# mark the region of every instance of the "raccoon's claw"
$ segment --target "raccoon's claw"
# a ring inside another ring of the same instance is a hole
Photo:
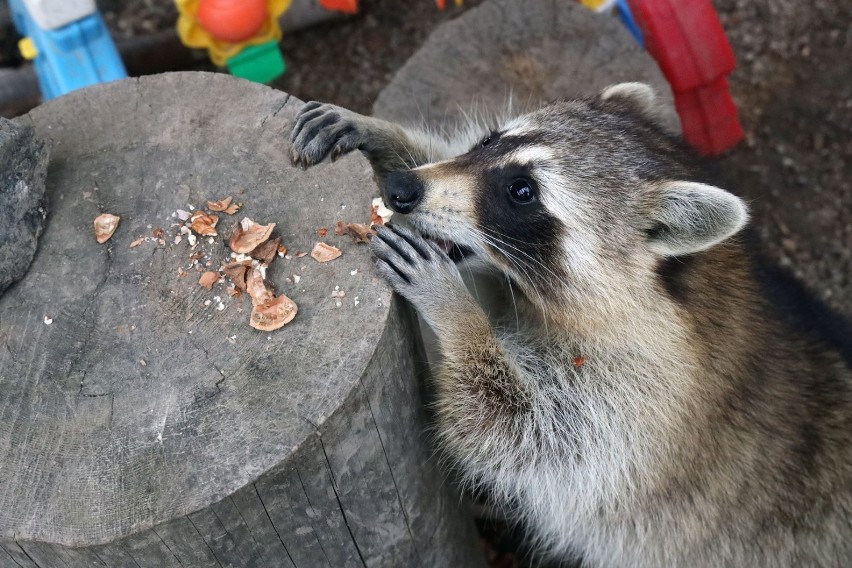
[[[444,251],[435,243],[427,240],[403,227],[397,225],[390,227],[378,227],[376,236],[371,241],[372,250],[378,258],[377,269],[380,275],[399,293],[421,311],[427,310],[432,306],[450,300],[448,290],[466,291],[457,267]]]
[[[321,162],[329,153],[333,160],[357,148],[360,137],[356,125],[358,115],[352,112],[337,106],[313,101],[306,104],[299,112],[291,136],[291,159],[294,165],[306,168]]]

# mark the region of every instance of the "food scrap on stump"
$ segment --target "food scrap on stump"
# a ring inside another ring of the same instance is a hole
[[[201,276],[199,280],[199,284],[203,287],[209,290],[218,282],[220,278],[220,273],[211,271],[205,271]]]
[[[190,216],[192,230],[202,236],[217,236],[218,234],[215,228],[219,219],[216,215],[209,215],[202,211],[197,211]]]
[[[293,320],[298,310],[296,304],[286,296],[282,295],[274,298],[269,301],[253,307],[250,320],[250,326],[261,331],[272,331],[278,329]]]
[[[297,305],[285,295],[276,296],[264,280],[262,268],[252,268],[248,271],[247,282],[247,292],[252,299],[253,307],[250,318],[250,326],[256,329],[264,331],[272,331],[278,329],[293,320],[298,311]]]
[[[120,217],[106,213],[98,216],[94,221],[94,229],[95,237],[98,243],[102,244],[109,240],[114,233],[120,220]]]
[[[233,215],[239,211],[242,205],[232,203],[233,197],[229,195],[226,199],[213,202],[209,201],[207,203],[208,209],[215,212],[223,212],[229,215]]]
[[[222,267],[222,271],[226,276],[230,278],[233,283],[235,288],[240,291],[246,291],[247,281],[247,274],[251,265],[251,261],[240,261],[238,262],[232,262],[227,264]]]
[[[384,203],[381,197],[377,197],[372,200],[371,209],[371,225],[382,226],[388,222],[393,214],[393,211],[388,208]]]
[[[328,262],[342,256],[342,251],[335,247],[322,242],[317,242],[312,250],[311,255],[316,261],[321,263]]]
[[[260,260],[268,264],[274,259],[278,251],[280,244],[280,238],[269,240],[259,245],[248,254],[255,259]]]
[[[256,248],[270,238],[272,231],[275,227],[275,222],[268,225],[263,225],[256,223],[246,216],[234,227],[234,231],[229,241],[229,246],[234,252],[242,254],[249,254]]]
[[[276,296],[265,279],[266,269],[280,251],[287,251],[280,243],[280,238],[270,239],[275,223],[264,225],[259,224],[246,217],[236,225],[228,244],[236,255],[247,255],[222,267],[222,271],[233,281],[234,287],[227,290],[230,296],[240,295],[244,290],[252,300],[253,307],[250,317],[250,326],[261,331],[272,331],[278,329],[293,320],[298,310],[297,304],[285,295]]]

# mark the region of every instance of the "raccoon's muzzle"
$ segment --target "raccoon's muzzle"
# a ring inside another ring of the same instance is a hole
[[[383,191],[383,197],[388,206],[394,211],[403,214],[407,214],[411,213],[423,198],[425,191],[425,187],[423,183],[416,174],[410,171],[395,171],[386,176]]]

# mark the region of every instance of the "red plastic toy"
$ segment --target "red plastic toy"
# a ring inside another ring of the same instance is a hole
[[[744,133],[737,116],[737,110],[729,91],[727,77],[735,67],[734,54],[710,0],[628,0],[633,15],[642,31],[647,49],[657,62],[672,88],[678,113],[682,123],[684,139],[706,155],[718,155],[731,148],[743,138]]]
[[[358,5],[358,0],[320,0],[320,5],[327,10],[353,14],[357,13]]]
[[[259,32],[268,19],[268,12],[266,0],[242,0],[238,3],[231,0],[201,0],[198,5],[197,18],[199,23],[216,38],[233,43],[238,43],[249,39]]]

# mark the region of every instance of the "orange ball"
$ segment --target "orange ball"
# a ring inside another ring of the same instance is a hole
[[[249,39],[258,33],[262,28],[268,17],[267,0],[200,0],[196,17],[201,26],[217,39],[233,43],[238,43]]]

